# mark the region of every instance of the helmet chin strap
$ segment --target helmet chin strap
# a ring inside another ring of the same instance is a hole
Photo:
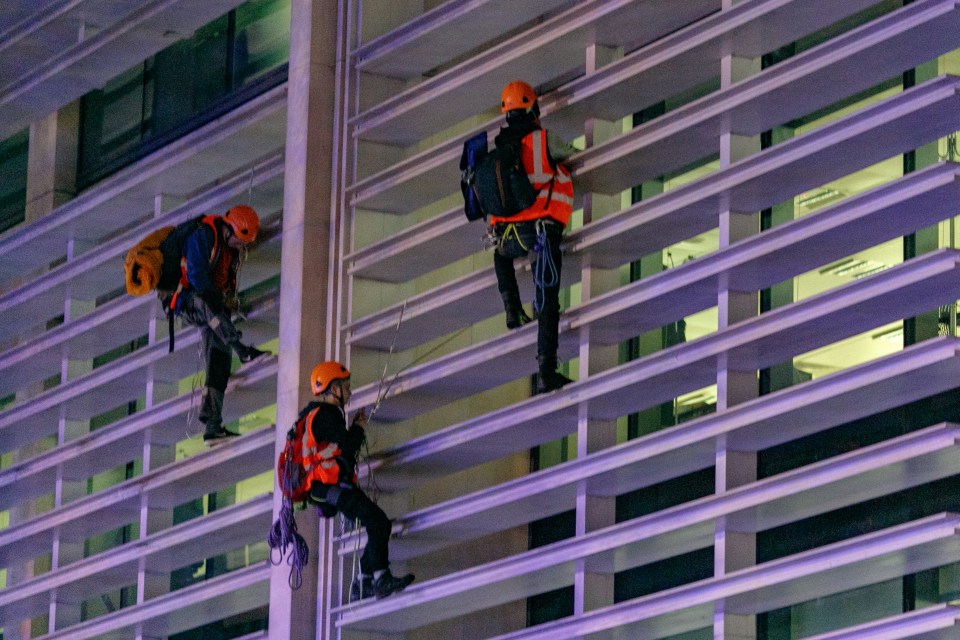
[[[345,413],[345,402],[343,398],[343,387],[341,381],[337,381],[335,388],[339,391],[335,394],[333,389],[331,389],[331,395],[336,399],[338,407]]]

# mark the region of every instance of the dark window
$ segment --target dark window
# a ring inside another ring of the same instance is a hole
[[[29,137],[27,129],[0,143],[0,233],[24,221],[25,217],[27,170],[28,147]]]
[[[103,89],[91,92],[82,99],[77,188],[81,190],[223,114],[255,96],[285,81],[289,46],[289,0],[253,0],[197,30],[192,38],[175,43],[109,82]]]

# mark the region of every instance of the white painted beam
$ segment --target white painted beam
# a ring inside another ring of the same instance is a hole
[[[707,579],[501,636],[500,640],[562,640],[605,631],[604,637],[644,637],[655,628],[659,635],[674,635],[702,627],[712,619],[712,604],[723,600],[729,610],[757,613],[878,582],[960,559],[960,514],[940,514],[807,551],[714,578]],[[572,564],[576,558],[614,557],[618,548],[633,541],[627,522],[585,536],[548,545],[505,560],[496,582],[484,573],[496,571],[492,566],[479,567],[411,587],[405,593],[383,600],[341,608],[339,625],[344,628],[394,632],[415,628],[430,621],[430,615],[457,615],[456,604],[474,612],[493,602],[548,591],[572,580]],[[449,595],[441,607],[431,609],[428,604],[441,593]],[[535,584],[522,578],[525,571],[537,570]],[[463,596],[455,605],[454,594]]]
[[[189,458],[162,467],[153,472],[120,483],[51,511],[17,524],[0,532],[0,566],[8,566],[13,562],[31,558],[49,549],[53,533],[59,529],[62,539],[79,543],[91,536],[135,521],[139,517],[141,497],[148,495],[151,506],[172,507],[272,469],[274,461],[274,427],[257,430]]]
[[[727,202],[734,211],[757,211],[778,204],[809,188],[815,187],[908,149],[916,148],[960,127],[960,78],[944,75],[815,130],[782,143],[696,181],[641,202],[569,234],[564,249],[572,257],[588,252],[599,266],[616,267],[661,248],[715,228],[721,202]],[[432,340],[502,311],[492,269],[479,271],[407,299],[401,334],[397,336],[397,349],[405,349]],[[403,303],[398,303],[376,313],[352,321],[345,326],[348,343],[371,348],[389,349]],[[564,268],[564,274],[570,274],[575,268]]]
[[[862,402],[872,412],[878,412],[954,388],[960,368],[957,339],[939,338],[906,348],[902,352],[765,396],[716,415],[704,416],[667,431],[650,441],[656,449],[661,439],[680,438],[674,446],[689,445],[726,432],[731,447],[746,450],[759,450],[864,416]],[[453,425],[374,454],[372,465],[378,484],[387,489],[409,487],[441,474],[450,473],[575,432],[578,400],[599,398],[623,382],[620,372],[611,372],[577,384],[572,393],[540,395],[520,403]],[[622,407],[627,414],[640,400],[633,400]],[[712,434],[708,436],[697,433],[702,429]]]
[[[253,165],[257,174],[261,163],[267,170],[272,157],[278,153],[285,129],[286,85],[284,84],[238,107],[229,113],[184,136],[99,182],[37,221],[12,229],[0,237],[0,271],[5,274],[27,272],[46,265],[66,255],[67,242],[72,238],[95,240],[128,225],[135,219],[152,215],[156,194],[171,194],[188,197],[215,186],[210,167],[216,167],[217,176],[228,181],[232,172],[239,171],[236,177],[245,176],[249,186],[249,166]],[[230,197],[241,194],[229,192]]]
[[[62,406],[69,419],[86,419],[142,396],[149,370],[156,380],[177,381],[202,368],[195,355],[195,348],[199,341],[199,332],[189,325],[178,332],[174,353],[168,353],[167,342],[156,342],[91,371],[76,379],[42,393],[26,402],[0,412],[0,451],[8,451],[41,438],[55,431],[56,420]],[[276,299],[271,297],[265,300],[249,314],[248,320],[267,323],[276,327]],[[31,425],[29,429],[22,428],[25,421]],[[243,329],[243,323],[237,325]]]
[[[0,57],[5,83],[0,88],[0,140],[5,138],[88,92],[99,87],[137,63],[183,38],[192,35],[193,31],[240,4],[242,0],[211,0],[198,5],[187,0],[131,0],[110,3],[107,10],[101,9],[92,1],[71,2],[50,21],[41,15],[29,22],[22,22],[15,33],[7,34],[12,44],[0,48]],[[96,22],[103,26],[90,37],[78,39],[79,27],[89,22]]]
[[[356,69],[362,72],[406,79],[412,79],[484,44],[538,17],[570,4],[572,0],[527,0],[519,3],[512,0],[447,0],[406,23],[356,47],[351,53]]]
[[[953,203],[960,199],[960,166],[940,163],[843,202],[789,222],[688,263],[629,284],[566,311],[561,318],[560,358],[565,359],[575,356],[577,330],[589,327],[594,342],[611,345],[714,306],[722,282],[729,281],[742,291],[756,291],[864,249],[939,222],[956,213]],[[535,372],[536,324],[532,324],[398,372],[389,400],[378,415],[387,420],[408,417],[404,410],[435,405],[438,398],[465,397]],[[359,406],[373,404],[379,391],[379,384],[373,383],[357,387],[352,400]],[[504,357],[511,357],[511,368],[501,366]]]
[[[894,16],[886,16],[822,44],[733,87],[713,93],[601,146],[605,149],[643,144],[643,167],[633,167],[627,174],[635,185],[717,152],[720,121],[730,120],[737,128],[767,129],[823,107],[851,93],[868,88],[920,62],[960,46],[960,39],[945,23],[960,21],[952,0],[928,0]],[[726,44],[758,39],[755,56],[773,50],[838,19],[837,12],[854,11],[860,5],[788,0],[763,0],[759,2],[743,2],[659,39],[618,61],[564,85],[543,97],[544,126],[571,138],[582,134],[582,124],[588,115],[609,120],[622,118],[714,77]],[[404,214],[456,192],[462,141],[484,129],[491,140],[503,118],[497,118],[384,170],[358,181],[349,188],[351,205],[361,208]],[[597,151],[591,149],[570,159],[573,164]],[[582,191],[574,169],[575,185]]]
[[[603,43],[612,46],[653,40],[719,9],[718,0],[690,0],[680,5],[670,2],[633,2],[629,0],[586,0],[559,14],[419,84],[364,111],[350,121],[350,130],[356,138],[404,146],[408,146],[476,113],[478,104],[496,105],[506,78],[523,78],[532,85],[538,85],[583,67],[583,52],[596,33],[603,33]]]
[[[189,417],[200,401],[198,392],[175,397],[116,422],[106,429],[99,429],[44,453],[22,460],[0,471],[0,510],[52,492],[58,470],[61,466],[65,476],[72,479],[87,478],[136,458],[142,453],[144,434],[149,428],[152,441],[164,444],[173,444],[183,439],[193,427],[187,427]],[[225,404],[223,416],[229,422],[269,404],[275,395],[277,363],[273,360],[240,372],[231,378],[227,391],[229,401]]]
[[[151,535],[137,542],[119,546],[16,585],[15,589],[0,590],[0,619],[9,620],[33,617],[45,613],[49,603],[49,591],[56,589],[58,597],[78,602],[136,582],[139,561],[144,559],[148,568],[155,572],[165,572],[230,551],[244,545],[252,545],[261,542],[271,520],[271,495],[265,494],[245,502],[230,506]]]
[[[960,637],[960,610],[955,606],[948,604],[935,604],[922,610],[908,612],[857,626],[844,628],[833,632],[808,637],[807,640],[899,640],[909,638],[915,640],[951,640]]]
[[[724,329],[597,374],[578,383],[586,388],[598,381],[630,370],[633,382],[604,398],[592,397],[591,416],[613,419],[714,384],[717,360],[722,357],[737,371],[757,370],[777,364],[799,354],[953,301],[960,296],[960,282],[952,283],[959,261],[951,250],[942,250],[778,309]],[[381,422],[408,419],[438,406],[531,373],[523,361],[533,360],[536,325],[532,325],[439,359],[431,367],[423,367],[402,380],[397,379],[376,416]],[[597,343],[614,345],[642,332],[633,329],[634,323],[611,322],[606,326],[597,326]],[[377,384],[370,384],[355,401],[357,407],[374,402]],[[497,357],[508,356],[519,364],[507,370],[498,365]],[[620,301],[608,294],[604,300],[615,306]],[[467,372],[474,378],[468,383],[462,382]],[[564,355],[569,355],[569,331]],[[494,344],[504,351],[491,351]]]
[[[708,547],[714,519],[722,517],[739,531],[761,531],[960,473],[959,427],[949,424],[940,424],[746,485],[643,516],[649,527],[643,538],[638,529],[636,550],[619,552],[617,563],[623,563],[628,556],[644,564],[666,557],[663,551],[678,552],[666,539],[685,527],[697,527]],[[395,518],[395,531],[399,537],[391,542],[391,558],[403,561],[434,550],[489,535],[575,508],[577,482],[585,482],[590,496],[614,497],[713,466],[717,432],[672,449],[668,443],[679,441],[678,434],[659,432],[614,447]],[[350,555],[356,547],[355,533],[341,540],[339,554]],[[676,427],[665,431],[684,431]]]
[[[74,299],[93,300],[123,287],[122,263],[127,252],[148,233],[162,226],[173,225],[219,209],[225,203],[247,193],[250,182],[248,175],[238,175],[203,192],[161,218],[151,219],[97,247],[96,251],[89,251],[37,277],[28,280],[0,296],[0,313],[33,319],[37,324],[62,312],[63,300],[68,289]],[[255,177],[255,184],[278,188],[282,185],[283,155],[272,158],[267,168]],[[274,207],[261,211],[265,230],[261,241],[265,246],[278,241],[279,227],[269,228],[281,203],[275,202]],[[0,341],[9,339],[22,329],[20,324],[7,323],[0,327]]]
[[[258,563],[156,598],[137,605],[119,610],[38,638],[38,640],[118,640],[129,638],[134,624],[143,623],[144,635],[162,637],[191,629],[266,605],[268,601],[269,566],[263,563]],[[263,634],[255,634],[253,638],[260,638]]]

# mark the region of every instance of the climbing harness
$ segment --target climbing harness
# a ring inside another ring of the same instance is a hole
[[[513,236],[523,252],[528,252],[530,249],[523,241],[520,236],[515,223],[508,223],[501,234],[499,234],[498,245],[498,250],[502,250],[504,248],[504,244],[508,241],[511,235]]]

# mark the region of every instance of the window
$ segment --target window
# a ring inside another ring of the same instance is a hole
[[[29,138],[27,129],[0,143],[0,233],[24,221],[25,217],[28,146]]]
[[[103,89],[91,92],[82,99],[77,185],[80,190],[193,130],[255,96],[285,81],[289,47],[290,0],[253,0],[197,30],[192,38],[175,43],[109,82]]]

